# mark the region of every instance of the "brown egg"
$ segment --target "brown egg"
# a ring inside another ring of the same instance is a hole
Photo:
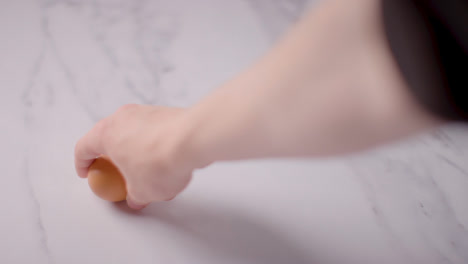
[[[88,183],[92,191],[99,197],[105,200],[115,202],[125,200],[127,194],[125,182],[123,177],[117,167],[112,163],[108,157],[102,156],[95,160],[89,168],[88,175]]]

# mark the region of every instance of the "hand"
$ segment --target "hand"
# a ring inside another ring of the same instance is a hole
[[[78,175],[83,178],[87,177],[88,168],[95,158],[101,155],[107,155],[122,173],[126,181],[127,193],[127,204],[134,209],[141,209],[151,202],[171,200],[187,186],[191,178],[194,167],[190,166],[187,152],[181,149],[183,136],[186,129],[182,120],[186,109],[138,105],[127,105],[122,107],[112,115],[100,121],[82,138],[78,142],[75,149],[75,164]]]

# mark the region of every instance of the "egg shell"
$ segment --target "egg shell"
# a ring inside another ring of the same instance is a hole
[[[89,168],[88,173],[88,183],[90,187],[94,194],[103,199],[109,201],[116,202],[121,201],[126,199],[127,194],[125,181],[122,175],[116,166],[112,163],[108,157],[102,156],[94,161]]]

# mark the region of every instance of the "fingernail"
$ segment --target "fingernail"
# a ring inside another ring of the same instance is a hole
[[[170,198],[165,200],[166,201],[171,201],[177,196],[174,196]]]
[[[127,205],[132,209],[136,210],[140,210],[146,207],[149,204],[140,204],[135,202],[131,199],[128,196],[127,199]]]

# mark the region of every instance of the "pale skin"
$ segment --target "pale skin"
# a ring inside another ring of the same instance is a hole
[[[107,155],[121,171],[126,181],[128,190],[127,203],[132,209],[140,209],[152,202],[171,200],[187,186],[195,169],[202,168],[218,161],[281,157],[319,157],[345,154],[363,150],[417,133],[439,125],[442,121],[425,111],[412,96],[394,61],[386,41],[377,0],[330,0],[322,3],[307,14],[285,35],[283,39],[253,65],[193,106],[186,108],[177,108],[143,105],[125,105],[112,115],[98,122],[77,144],[75,150],[75,165],[79,177],[86,177],[89,166],[98,155]]]

